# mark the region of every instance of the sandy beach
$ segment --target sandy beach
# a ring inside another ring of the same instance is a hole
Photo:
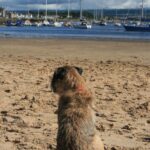
[[[92,90],[94,94],[95,100],[96,128],[100,135],[104,143],[106,150],[150,150],[150,42],[138,41],[128,41],[82,40],[78,39],[74,40],[62,39],[46,39],[42,40],[38,39],[0,39],[0,138],[0,150],[54,150],[56,146],[57,124],[57,103],[58,97],[50,90],[50,82],[55,68],[64,65],[72,65],[82,67],[84,71],[83,75]]]

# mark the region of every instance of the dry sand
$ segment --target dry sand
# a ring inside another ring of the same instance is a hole
[[[95,95],[96,107],[96,127],[104,143],[107,150],[150,150],[150,43],[146,42],[91,41],[85,40],[60,40],[56,39],[46,40],[0,39],[0,138],[0,150],[51,150],[55,149],[56,144],[57,120],[57,116],[56,112],[57,108],[58,97],[52,93],[49,86],[53,71],[56,67],[68,64],[71,65],[81,66],[84,70],[84,76],[89,84]]]

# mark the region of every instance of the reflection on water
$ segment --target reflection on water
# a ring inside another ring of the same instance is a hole
[[[58,37],[80,38],[100,38],[119,39],[131,39],[146,40],[150,40],[150,32],[144,33],[146,32],[128,32],[122,27],[116,27],[112,25],[107,25],[109,26],[93,26],[92,29],[78,29],[63,27],[59,28],[51,27],[0,27],[0,37],[4,37],[21,38],[49,38]]]

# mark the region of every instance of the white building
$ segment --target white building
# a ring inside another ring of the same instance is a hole
[[[0,17],[1,17],[5,18],[6,16],[6,10],[4,8],[0,8]]]

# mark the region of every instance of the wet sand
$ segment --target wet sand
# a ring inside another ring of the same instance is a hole
[[[104,143],[107,150],[150,150],[150,49],[149,51],[150,42],[108,41],[73,40],[55,39],[46,40],[32,39],[0,39],[0,137],[0,149],[13,150],[21,150],[25,149],[32,150],[53,150],[56,146],[57,124],[57,114],[56,114],[58,98],[50,89],[50,81],[55,68],[64,65],[74,65],[82,67],[84,70],[84,76],[89,84],[89,86],[93,91],[95,98],[96,127]]]
[[[32,56],[36,57],[53,58],[60,57],[69,59],[78,58],[83,59],[98,60],[126,60],[124,61],[132,60],[133,57],[138,57],[139,59],[143,59],[142,61],[146,62],[150,62],[150,43],[149,41],[145,42],[135,41],[112,41],[90,40],[80,40],[54,39],[43,39],[45,40],[37,39],[0,39],[0,55],[9,55],[11,54],[15,56]]]

